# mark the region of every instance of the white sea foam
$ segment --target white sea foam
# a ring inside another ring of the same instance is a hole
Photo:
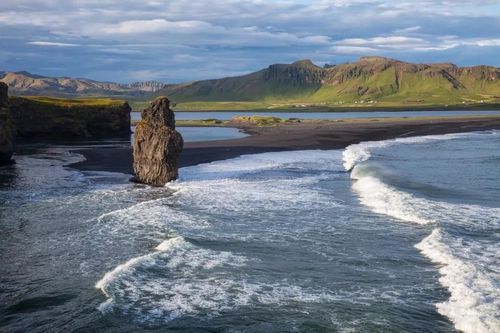
[[[99,219],[99,228],[106,228],[110,224],[110,231],[127,229],[126,235],[135,234],[147,227],[149,234],[157,227],[159,231],[153,238],[160,237],[162,224],[175,233],[188,237],[197,226],[211,227],[210,219],[222,214],[227,217],[238,215],[238,221],[226,221],[232,224],[259,216],[270,216],[278,211],[289,211],[330,207],[341,205],[318,188],[322,181],[341,173],[340,151],[311,151],[306,154],[302,152],[270,153],[248,156],[181,169],[182,180],[168,185],[177,195],[148,201],[102,215]],[[96,285],[109,299],[100,306],[101,311],[117,310],[143,322],[166,321],[189,315],[213,315],[223,311],[255,303],[265,304],[294,301],[310,302],[319,301],[332,296],[324,292],[307,290],[287,283],[267,283],[249,282],[243,269],[249,259],[226,251],[217,251],[194,245],[181,236],[161,242],[155,252],[134,258],[108,272]],[[220,238],[224,237],[224,230],[219,228],[215,234],[207,230],[202,234]],[[273,235],[272,227],[266,226],[266,233],[257,235],[262,240]],[[273,176],[260,177],[262,172],[271,172]],[[279,230],[280,235],[287,232]]]
[[[399,144],[417,144],[435,141],[448,140],[461,138],[466,136],[475,135],[474,133],[457,133],[455,134],[433,135],[415,137],[401,138],[379,141],[368,141],[357,144],[350,145],[344,150],[342,158],[343,158],[343,165],[345,169],[349,171],[353,169],[356,164],[369,160],[373,152],[379,149]]]
[[[311,209],[339,204],[330,196],[324,195],[315,185],[326,179],[334,179],[335,173],[343,171],[340,162],[341,151],[295,151],[293,152],[267,153],[254,155],[245,155],[234,159],[210,163],[181,169],[182,181],[175,185],[181,188],[182,194],[181,199],[184,205],[190,204],[205,211],[212,212],[239,211],[242,215],[246,212],[253,214],[260,211],[273,211],[279,207],[283,211],[287,210],[302,209],[307,206]],[[272,175],[259,176],[267,172],[274,172]],[[303,173],[311,170],[311,174]]]
[[[484,237],[477,236],[466,241],[446,233],[442,228],[436,228],[431,234],[416,246],[422,253],[434,262],[440,265],[440,283],[451,292],[450,300],[437,305],[438,311],[452,320],[456,328],[468,333],[487,333],[500,332],[500,321],[498,317],[500,310],[500,290],[498,283],[500,276],[496,268],[499,264],[500,251],[496,242]],[[452,135],[418,137],[375,142],[368,142],[349,146],[343,154],[344,166],[347,170],[352,170],[351,176],[355,181],[352,186],[359,196],[361,203],[378,213],[387,215],[400,220],[422,224],[431,223],[458,226],[466,229],[495,230],[500,226],[500,209],[476,205],[454,204],[420,198],[384,183],[382,175],[383,170],[379,170],[370,163],[373,154],[378,150],[398,144],[420,144],[438,140],[456,139],[470,135],[474,136],[483,134],[450,134]]]
[[[371,150],[384,147],[390,144],[390,141],[379,141],[377,142],[365,142],[351,145],[346,148],[343,153],[343,166],[347,171],[351,171],[355,165],[368,160],[371,156]]]
[[[308,151],[273,152],[249,155],[244,155],[233,159],[218,161],[180,169],[180,177],[182,181],[224,179],[238,177],[247,174],[254,174],[266,170],[277,170],[292,167],[298,169],[312,169],[318,171],[341,171],[342,168],[339,162],[342,152],[339,150],[312,150]]]
[[[248,259],[228,252],[204,249],[193,245],[181,237],[177,237],[165,241],[156,248],[156,252],[132,259],[109,272],[95,285],[109,298],[98,307],[102,312],[117,311],[133,316],[137,321],[146,323],[167,322],[183,316],[196,315],[212,316],[224,311],[251,304],[276,304],[295,301],[308,302],[316,302],[336,299],[333,295],[323,292],[305,290],[300,287],[286,284],[265,284],[251,283],[232,272],[227,275],[227,270],[244,266]]]
[[[438,311],[452,320],[456,328],[465,332],[482,333],[493,333],[500,332],[500,321],[498,317],[500,310],[500,289],[498,283],[500,276],[495,270],[500,254],[497,244],[466,244],[447,235],[439,229],[435,229],[431,234],[416,246],[425,256],[441,266],[439,270],[441,275],[440,282],[443,286],[447,287],[451,294],[450,300],[437,304]]]
[[[422,208],[428,203],[423,200],[416,198],[412,194],[401,191],[387,185],[378,178],[363,171],[362,165],[356,165],[351,172],[351,178],[356,180],[352,188],[359,194],[361,203],[370,208],[375,212],[379,214],[384,214],[404,221],[425,224],[434,222],[433,216],[427,216]]]
[[[238,220],[227,223],[237,223],[248,218],[271,216],[281,209],[288,212],[330,208],[343,204],[321,191],[321,183],[341,175],[340,153],[336,151],[313,151],[259,154],[181,169],[181,181],[167,185],[178,195],[146,202],[101,216],[100,225],[124,226],[134,234],[146,226],[159,230],[152,239],[164,239],[165,227],[169,232],[189,237],[194,229],[204,227],[204,237],[224,237],[224,228],[219,228],[212,234],[212,219],[218,215],[237,216]],[[307,289],[285,281],[274,283],[250,280],[244,272],[250,259],[227,251],[219,251],[194,245],[180,236],[162,242],[156,247],[155,252],[131,259],[107,273],[96,285],[109,299],[100,306],[101,311],[118,311],[144,323],[164,322],[187,316],[210,316],[240,307],[293,302],[319,302],[343,299],[369,303],[366,291],[362,290],[360,295],[333,295],[327,291]],[[497,327],[493,313],[498,310],[498,304],[487,299],[496,277],[485,268],[494,265],[498,256],[493,252],[489,252],[491,262],[486,264],[483,255],[466,256],[473,243],[463,247],[465,255],[459,257],[460,244],[432,235],[417,246],[422,253],[441,265],[442,284],[450,290],[452,297],[449,301],[438,305],[439,311],[453,320],[457,328],[470,332],[489,332]],[[346,169],[352,169],[351,177],[357,180],[353,185],[363,204],[379,214],[385,214],[401,220],[423,224],[447,221],[466,226],[472,223],[484,223],[486,227],[498,222],[499,210],[471,205],[456,205],[419,198],[384,183],[369,163],[373,147],[382,148],[394,143],[385,142],[348,148],[352,155],[343,154]],[[265,234],[258,234],[263,240],[275,231],[267,225]],[[374,296],[398,299],[391,292],[381,295],[379,289]],[[430,139],[411,138],[411,142],[425,142]],[[484,253],[484,247],[478,245],[478,253]],[[478,280],[492,282],[484,284]]]
[[[133,258],[105,274],[103,278],[96,283],[96,287],[111,299],[100,305],[100,310],[108,311],[117,306],[125,313],[132,313],[140,317],[151,315],[163,307],[166,317],[174,318],[183,313],[192,313],[192,304],[180,298],[183,294],[181,288],[190,289],[196,286],[178,285],[179,281],[185,281],[195,270],[205,270],[209,271],[215,267],[224,265],[241,266],[246,259],[227,252],[205,250],[194,246],[183,238],[179,236],[165,241],[157,246],[156,251],[143,256]]]

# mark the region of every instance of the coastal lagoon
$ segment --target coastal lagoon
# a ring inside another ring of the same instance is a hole
[[[0,226],[1,280],[0,331],[129,332],[156,331],[227,332],[499,332],[500,295],[498,286],[500,207],[500,131],[481,132],[409,138],[357,144],[342,150],[319,150],[255,154],[180,169],[180,180],[156,189],[127,182],[130,175],[101,172],[81,172],[64,165],[83,159],[68,146],[21,145],[14,165],[0,167]]]
[[[290,118],[309,119],[348,119],[371,118],[387,118],[410,117],[438,117],[457,116],[480,115],[500,115],[500,110],[484,110],[456,111],[369,111],[365,112],[361,111],[349,112],[308,112],[292,111],[288,112],[284,111],[275,112],[263,110],[255,110],[251,111],[196,111],[182,112],[176,111],[176,120],[193,120],[208,119],[229,120],[236,116],[245,116],[260,115],[271,116],[286,119]],[[140,120],[141,116],[140,112],[131,112],[131,120],[136,121]]]
[[[235,139],[244,137],[249,136],[238,129],[234,128],[214,127],[182,127],[180,126],[176,128],[182,135],[185,142],[210,141],[214,140]]]
[[[222,140],[242,138],[247,136],[249,136],[237,128],[221,127],[185,127],[179,126],[175,128],[182,136],[185,142],[192,142],[207,141]],[[135,130],[135,126],[131,127],[132,132],[136,131]],[[133,133],[132,133],[131,137],[130,142],[133,142]]]

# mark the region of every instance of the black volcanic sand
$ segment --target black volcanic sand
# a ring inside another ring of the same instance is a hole
[[[500,117],[490,116],[469,116],[471,117],[406,119],[401,118],[381,119],[362,119],[338,121],[301,123],[284,125],[277,127],[248,127],[244,129],[252,135],[244,138],[227,140],[186,143],[180,161],[182,167],[237,157],[241,155],[278,151],[304,150],[319,149],[327,150],[344,148],[349,145],[365,141],[374,141],[402,137],[430,135],[500,129]],[[75,150],[75,152],[83,155],[87,160],[69,166],[82,171],[103,171],[133,174],[132,163],[132,148],[102,147],[94,148]]]

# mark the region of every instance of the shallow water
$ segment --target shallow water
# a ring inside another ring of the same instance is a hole
[[[229,120],[235,116],[246,116],[259,115],[272,116],[286,119],[290,118],[311,119],[340,119],[363,118],[382,118],[405,117],[422,117],[437,116],[441,117],[452,116],[479,115],[499,115],[500,111],[496,110],[482,110],[454,111],[375,111],[364,112],[360,111],[352,112],[302,112],[298,111],[290,112],[283,111],[278,112],[264,111],[200,111],[176,112],[176,120],[183,120],[215,119],[224,120]],[[141,119],[140,112],[131,112],[131,120],[137,121]]]
[[[66,147],[27,147],[16,157],[17,165],[0,168],[0,280],[1,284],[0,331],[70,331],[253,332],[452,332],[498,332],[499,296],[498,292],[500,191],[500,136],[497,131],[383,141],[350,146],[346,150],[283,152],[252,155],[181,169],[181,180],[163,188],[151,188],[127,183],[127,175],[104,173],[80,173],[62,165],[81,159]]]
[[[179,126],[175,128],[182,135],[184,142],[192,142],[205,141],[222,140],[242,138],[249,135],[240,130],[236,128],[218,127],[185,127]],[[135,125],[130,128],[132,132],[130,142],[133,142],[133,133],[135,130]]]
[[[220,140],[235,139],[244,137],[248,135],[236,128],[214,127],[177,127],[177,131],[179,131],[183,137],[184,142],[209,141],[216,140]]]

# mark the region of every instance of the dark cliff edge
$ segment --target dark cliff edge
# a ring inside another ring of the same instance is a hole
[[[9,163],[13,154],[14,150],[16,131],[14,124],[12,120],[11,112],[9,107],[8,92],[8,86],[0,81],[0,165]]]
[[[104,100],[69,100],[49,98],[13,97],[9,99],[13,121],[17,129],[17,136],[25,138],[36,138],[40,137],[49,138],[96,138],[125,136],[130,134],[130,115],[131,109],[128,103],[124,101]]]

